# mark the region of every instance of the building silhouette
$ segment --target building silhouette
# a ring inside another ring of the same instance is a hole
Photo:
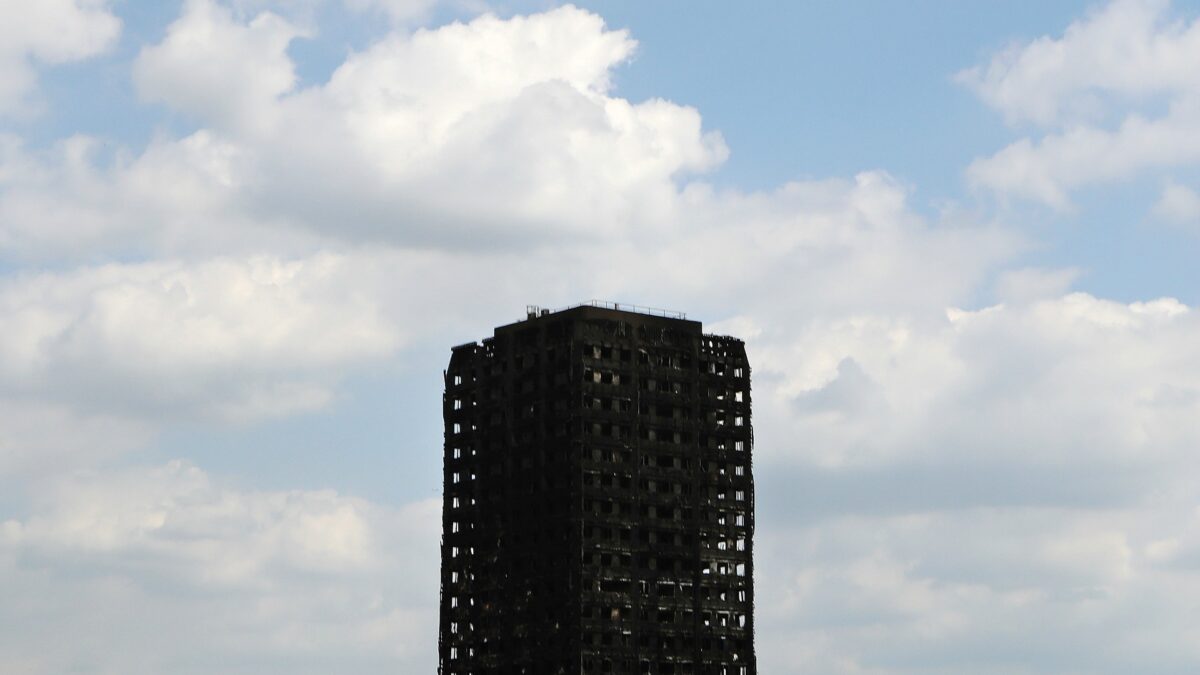
[[[496,328],[491,338],[454,347],[445,376],[444,496],[438,669],[441,675],[643,673],[663,675],[755,675],[753,567],[754,496],[751,465],[750,369],[741,339],[703,334],[702,325],[679,314],[595,301],[555,312],[528,307],[526,320]]]

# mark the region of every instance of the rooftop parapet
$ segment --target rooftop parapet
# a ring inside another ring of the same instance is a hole
[[[686,313],[677,311],[632,304],[593,299],[552,310],[535,305],[526,305],[526,320],[532,319],[581,307],[592,307],[617,311],[623,311],[673,319],[687,320]]]

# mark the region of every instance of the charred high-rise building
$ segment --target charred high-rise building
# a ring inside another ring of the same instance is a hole
[[[753,565],[754,504],[750,370],[742,340],[703,333],[701,324],[674,313],[596,302],[554,312],[529,308],[526,320],[496,328],[493,337],[453,348],[445,379],[444,496],[438,669],[441,675],[644,673],[663,675],[755,675]]]

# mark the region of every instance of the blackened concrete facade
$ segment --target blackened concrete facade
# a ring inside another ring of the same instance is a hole
[[[754,511],[750,371],[743,343],[734,337],[703,334],[701,323],[594,302],[554,313],[530,308],[526,320],[497,328],[492,338],[455,347],[445,374],[444,498],[439,639],[440,675],[559,674],[755,675],[753,556]]]

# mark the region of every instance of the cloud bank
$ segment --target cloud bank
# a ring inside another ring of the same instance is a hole
[[[967,169],[969,183],[1001,194],[1034,200],[1060,210],[1073,208],[1071,194],[1088,186],[1117,183],[1151,172],[1194,167],[1200,160],[1200,128],[1196,124],[1200,90],[1193,75],[1200,59],[1200,20],[1176,20],[1166,0],[1117,0],[1072,23],[1060,38],[1043,37],[1024,44],[1016,44],[994,56],[988,64],[959,72],[958,79],[1011,123],[1031,126],[1043,135],[1022,138],[993,155],[975,160]]]

